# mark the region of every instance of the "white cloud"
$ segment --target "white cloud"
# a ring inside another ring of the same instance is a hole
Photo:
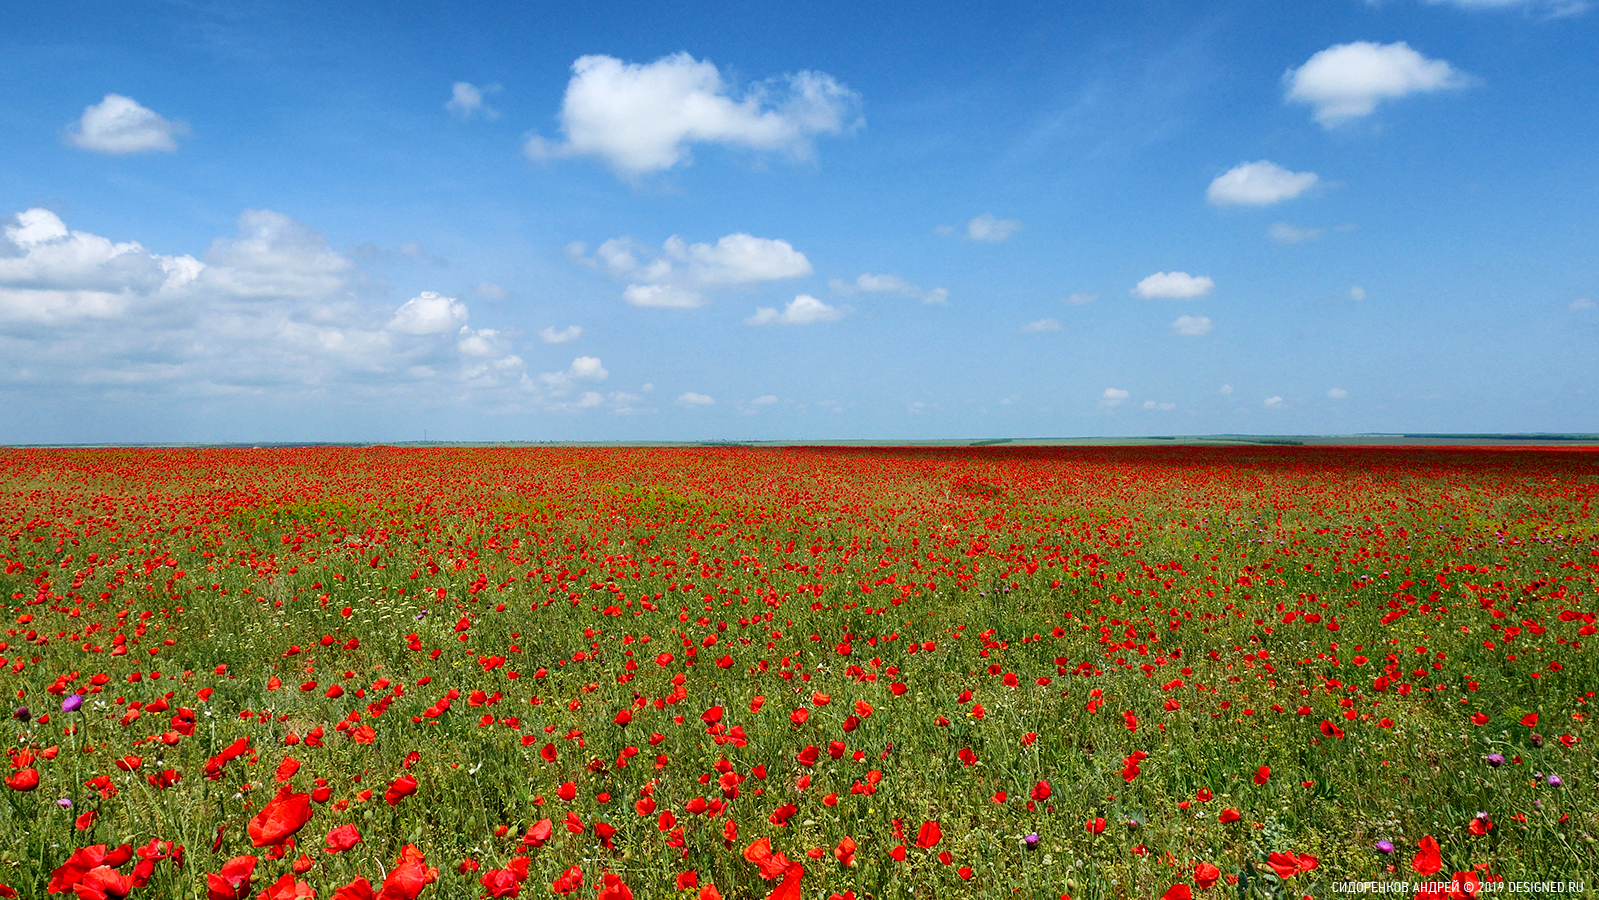
[[[1085,305],[1092,302],[1097,299],[1097,295],[1080,292],[1075,292],[1062,299],[1064,303],[1072,306]]]
[[[188,126],[182,121],[166,119],[128,97],[114,93],[106,95],[100,103],[86,107],[75,129],[67,134],[67,140],[75,146],[100,153],[121,154],[157,151],[171,152],[177,149],[176,137],[188,134]]]
[[[1108,387],[1103,391],[1100,402],[1102,406],[1109,407],[1113,407],[1120,404],[1129,398],[1130,392],[1126,390]]]
[[[1333,387],[1327,392],[1327,396],[1332,399],[1339,400],[1347,398],[1348,392],[1340,387]]]
[[[712,397],[707,395],[693,392],[685,392],[677,398],[676,403],[686,407],[697,407],[713,405],[715,401]]]
[[[779,398],[775,395],[762,395],[750,401],[752,405],[759,406],[773,405],[779,402]]]
[[[1358,301],[1364,301],[1367,297],[1367,293],[1365,289],[1359,286],[1352,286],[1349,290],[1348,294],[1351,300]]]
[[[759,326],[772,324],[783,325],[807,325],[838,320],[843,316],[844,311],[829,305],[808,294],[800,294],[781,311],[771,307],[758,307],[756,313],[745,320],[746,324]]]
[[[556,144],[536,135],[528,140],[524,151],[535,160],[589,155],[602,159],[624,177],[635,178],[691,162],[690,144],[713,143],[783,153],[797,159],[810,159],[816,135],[845,133],[859,127],[859,95],[823,72],[805,71],[754,85],[736,96],[714,64],[680,53],[645,64],[634,64],[604,55],[583,56],[574,62],[559,118],[565,141]]]
[[[201,277],[226,292],[237,296],[310,298],[327,296],[344,288],[354,269],[353,261],[328,247],[322,235],[285,215],[269,210],[246,210],[238,220],[239,238],[231,240],[217,238],[204,256],[208,266]]]
[[[610,375],[598,357],[585,356],[575,358],[566,370],[539,374],[538,380],[553,390],[554,396],[561,396],[577,382],[584,381],[603,381]]]
[[[1243,163],[1216,177],[1207,188],[1207,200],[1213,205],[1227,205],[1268,206],[1297,197],[1318,182],[1319,176],[1312,172],[1292,172],[1266,159],[1249,163]]]
[[[1580,14],[1591,8],[1593,4],[1585,0],[1425,0],[1431,5],[1450,5],[1469,10],[1508,10],[1517,9],[1527,12],[1536,10],[1541,11],[1550,18],[1555,18]]]
[[[1185,272],[1158,272],[1142,279],[1132,290],[1132,294],[1144,299],[1164,298],[1169,299],[1188,299],[1203,296],[1211,292],[1214,286],[1213,280],[1206,276],[1192,276]]]
[[[624,289],[623,298],[630,305],[649,308],[688,309],[702,307],[707,301],[696,292],[659,284],[645,285],[631,284]]]
[[[687,244],[675,236],[664,242],[665,255],[674,260],[686,264],[688,275],[696,284],[704,286],[738,285],[805,276],[812,273],[812,266],[805,256],[785,241],[755,237],[746,233],[735,233],[723,237],[714,245],[703,243]]]
[[[1231,384],[1224,384],[1218,389],[1218,393],[1224,395],[1230,395],[1234,390]]]
[[[525,369],[502,331],[467,327],[467,306],[452,298],[426,291],[398,306],[362,301],[367,286],[352,260],[330,249],[320,234],[280,213],[254,209],[239,216],[237,236],[215,240],[203,258],[159,255],[138,244],[71,230],[51,211],[33,208],[0,224],[0,313],[6,357],[35,374],[38,390],[29,395],[76,403],[97,396],[95,385],[115,385],[118,391],[180,405],[203,402],[205,397],[268,394],[281,399],[316,396],[348,399],[404,396],[430,382],[416,397],[437,397],[436,384],[447,381],[475,391],[513,386]]]
[[[896,275],[863,273],[852,282],[845,282],[839,279],[829,279],[829,287],[836,293],[849,296],[859,292],[870,293],[893,293],[902,296],[920,299],[923,304],[932,305],[948,305],[949,291],[944,288],[925,289]]]
[[[1388,44],[1359,41],[1330,47],[1315,54],[1303,65],[1284,74],[1287,101],[1309,104],[1314,108],[1314,118],[1325,127],[1331,128],[1372,113],[1380,102],[1418,93],[1465,87],[1471,80],[1445,61],[1426,58],[1403,42]]]
[[[509,296],[508,292],[504,288],[497,284],[486,281],[478,283],[474,289],[478,296],[488,300],[495,301],[502,300]]]
[[[1146,410],[1157,411],[1171,411],[1176,409],[1177,404],[1173,402],[1159,402],[1152,400],[1147,400],[1142,404],[1142,408]]]
[[[966,227],[966,235],[970,240],[995,243],[1003,241],[1023,227],[1023,223],[1013,219],[998,219],[991,214],[985,213],[970,220]]]
[[[398,309],[387,327],[388,330],[414,335],[437,334],[454,332],[464,324],[469,316],[467,307],[454,298],[446,297],[432,291],[423,291],[420,295],[409,300]]]
[[[1574,311],[1579,310],[1594,309],[1596,305],[1594,301],[1588,298],[1579,298],[1572,301],[1569,308]]]
[[[1323,229],[1298,227],[1284,222],[1277,222],[1270,225],[1267,232],[1268,238],[1276,242],[1286,244],[1295,244],[1320,239],[1324,233]]]
[[[500,85],[490,85],[480,88],[468,82],[455,82],[452,87],[452,98],[445,104],[445,108],[454,116],[461,119],[469,119],[475,116],[490,120],[498,118],[499,112],[485,103],[483,95],[498,92]]]
[[[98,235],[68,230],[58,216],[46,209],[34,208],[18,213],[4,226],[5,244],[0,244],[0,320],[54,324],[85,318],[115,318],[142,304],[147,307],[162,297],[170,298],[195,279],[205,266],[190,256],[170,257],[151,253],[136,242],[114,242]]]
[[[920,292],[916,286],[896,275],[882,275],[863,273],[856,278],[855,287],[859,290],[865,292],[890,292],[912,294]]]
[[[606,270],[612,277],[630,281],[622,296],[630,305],[661,308],[695,308],[708,303],[702,291],[734,288],[809,275],[813,270],[809,260],[786,241],[755,237],[743,232],[722,236],[716,243],[687,243],[675,235],[664,241],[661,252],[650,259],[644,249],[625,237],[608,240],[599,246],[592,257],[586,256],[586,246],[577,241],[567,246],[567,255],[581,264]]]
[[[559,330],[551,326],[542,329],[537,333],[543,342],[549,344],[556,344],[565,343],[577,339],[583,333],[583,329],[575,324]]]
[[[1282,406],[1284,402],[1283,398],[1280,396],[1272,396],[1267,398],[1263,402],[1263,406],[1267,408],[1277,408]]]
[[[1062,326],[1059,320],[1054,318],[1044,318],[1024,324],[1019,330],[1023,333],[1036,333],[1057,331],[1061,330]]]
[[[1178,317],[1171,325],[1172,331],[1179,336],[1188,337],[1199,337],[1207,335],[1213,330],[1213,324],[1210,318],[1201,316],[1197,317],[1188,315]]]

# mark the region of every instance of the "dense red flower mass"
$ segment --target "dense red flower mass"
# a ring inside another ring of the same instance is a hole
[[[0,895],[378,900],[460,897],[731,897],[1004,896],[1019,884],[1076,885],[1071,896],[1189,897],[1275,890],[1312,894],[1381,869],[1432,877],[1439,896],[1468,896],[1502,872],[1557,871],[1599,826],[1591,803],[1599,566],[1593,450],[1171,445],[1138,447],[269,448],[142,450],[0,450],[0,666],[11,702],[1,838],[33,849],[0,866]]]

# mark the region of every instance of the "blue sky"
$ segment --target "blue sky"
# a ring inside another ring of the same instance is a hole
[[[0,442],[456,440],[910,439],[1224,433],[1599,431],[1599,10],[1574,0],[1338,0],[1260,3],[695,5],[418,5],[247,3],[7,4],[0,23]]]

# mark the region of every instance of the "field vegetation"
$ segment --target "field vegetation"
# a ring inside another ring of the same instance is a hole
[[[1168,447],[1110,448],[12,450],[0,452],[0,589],[8,600],[0,657],[8,762],[0,803],[0,896],[207,898],[628,897],[731,898],[1132,898],[1329,896],[1334,881],[1437,879],[1460,897],[1496,880],[1599,880],[1595,731],[1599,454],[1579,449]]]

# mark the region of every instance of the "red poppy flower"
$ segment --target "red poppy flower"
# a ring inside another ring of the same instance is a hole
[[[1172,886],[1163,894],[1161,900],[1191,900],[1192,896],[1192,892],[1189,886],[1183,882]]]
[[[1202,889],[1208,889],[1214,886],[1220,877],[1220,870],[1214,865],[1208,862],[1200,862],[1195,866],[1194,880],[1196,885]]]
[[[480,883],[485,889],[484,898],[498,898],[517,897],[520,893],[521,885],[512,872],[506,869],[494,869],[486,872],[480,877]]]
[[[357,875],[351,882],[336,889],[330,900],[375,900],[375,895],[370,884],[366,878]]]
[[[1218,815],[1218,821],[1222,824],[1228,824],[1237,821],[1242,818],[1241,814],[1236,808],[1226,808]]]
[[[1052,788],[1047,780],[1039,780],[1032,788],[1030,792],[1031,799],[1038,802],[1042,802],[1048,800],[1052,794]]]
[[[1102,817],[1097,817],[1086,822],[1085,826],[1087,831],[1096,835],[1103,833],[1107,824],[1106,820]]]
[[[1253,783],[1258,786],[1265,785],[1269,779],[1271,771],[1269,766],[1259,766],[1253,778]]]
[[[344,824],[333,829],[326,834],[325,853],[335,853],[349,850],[363,840],[355,824]]]
[[[1268,864],[1280,878],[1287,879],[1299,873],[1311,871],[1317,867],[1318,861],[1315,857],[1291,852],[1272,852],[1268,858]]]
[[[598,894],[596,900],[633,900],[633,894],[630,888],[620,880],[619,876],[606,871],[602,876],[602,884]]]
[[[395,806],[403,799],[415,793],[418,787],[418,782],[415,777],[407,773],[392,781],[385,792],[384,798],[386,803],[391,806]]]
[[[276,796],[263,807],[248,823],[248,832],[254,846],[279,846],[304,826],[311,818],[310,795],[306,793],[294,793],[288,785],[284,785]]]
[[[546,818],[529,827],[522,839],[524,845],[533,848],[541,847],[550,839],[553,829],[552,819]]]
[[[5,781],[7,787],[11,790],[21,792],[29,792],[35,789],[40,782],[40,776],[38,771],[31,767],[20,769],[7,777]]]
[[[1422,876],[1429,876],[1438,872],[1442,867],[1441,852],[1438,843],[1432,836],[1428,835],[1419,842],[1418,851],[1411,863],[1413,870]]]
[[[940,824],[936,821],[928,820],[923,823],[918,830],[916,842],[919,848],[926,849],[933,847],[941,841],[942,835]]]
[[[293,874],[286,873],[282,877],[259,896],[258,900],[314,900],[315,893],[306,882],[296,881]]]

